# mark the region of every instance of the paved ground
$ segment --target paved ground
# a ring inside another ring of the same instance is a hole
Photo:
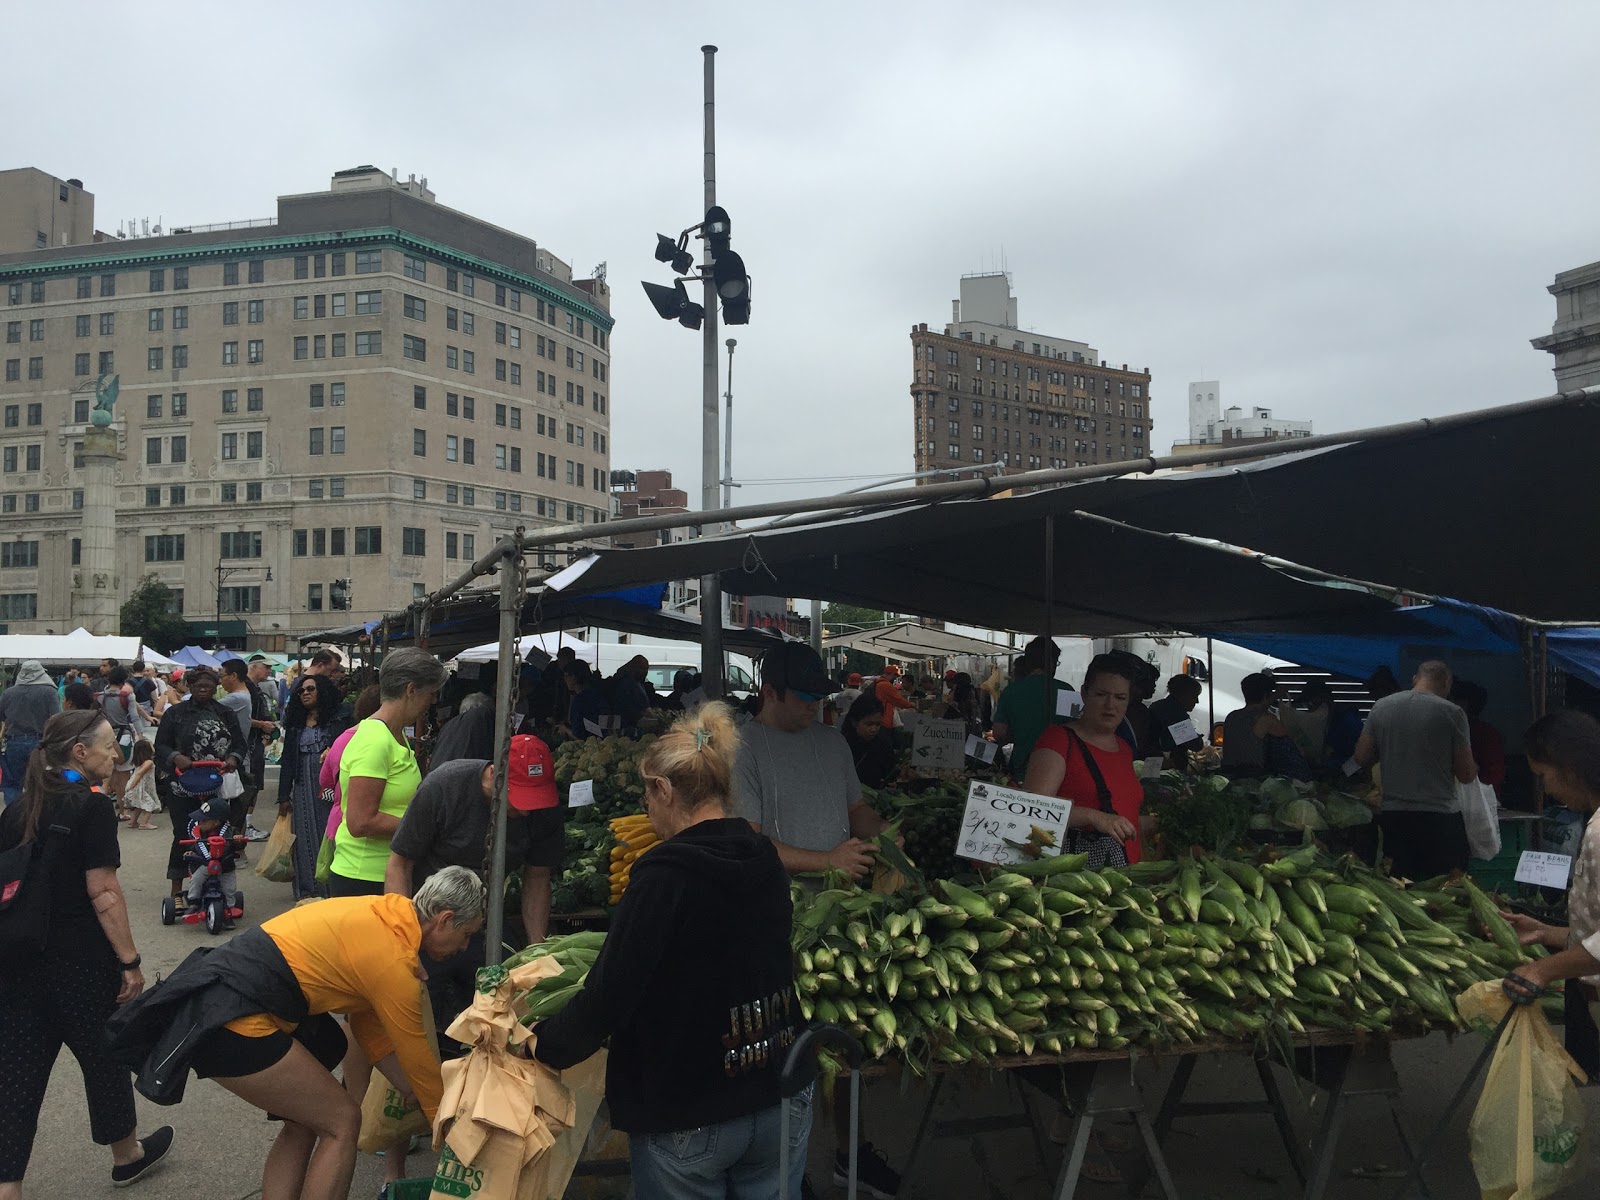
[[[259,1194],[260,1168],[274,1129],[263,1116],[209,1082],[192,1082],[183,1105],[167,1110],[140,1101],[141,1130],[171,1122],[178,1134],[169,1164],[134,1192],[150,1200],[246,1200]],[[1166,1148],[1183,1200],[1270,1200],[1299,1194],[1270,1118],[1261,1114],[1190,1119],[1176,1127]],[[1059,1150],[1050,1146],[1051,1165],[1042,1167],[1028,1132],[1017,1130],[934,1143],[903,1192],[905,1196],[1041,1200],[1051,1196]],[[110,1196],[108,1153],[90,1144],[79,1076],[69,1055],[62,1055],[51,1082],[26,1191],[30,1198]],[[202,928],[159,924],[167,834],[124,832],[122,879],[148,980],[171,968],[208,937]],[[1400,1113],[1415,1139],[1432,1126],[1481,1045],[1477,1038],[1436,1036],[1396,1047],[1395,1060],[1404,1090]],[[1386,1104],[1371,1099],[1352,1102],[1327,1200],[1389,1200],[1395,1182],[1357,1177],[1353,1172],[1396,1167],[1403,1159]],[[900,1166],[911,1145],[925,1090],[885,1079],[867,1089],[867,1131]],[[1467,1159],[1467,1106],[1443,1140],[1428,1179],[1438,1200],[1462,1200],[1479,1195]],[[1221,1057],[1203,1060],[1189,1092],[1192,1100],[1257,1099],[1260,1088],[1247,1058]],[[939,1105],[940,1118],[988,1115],[1016,1108],[1013,1092],[978,1073],[953,1079]],[[289,906],[289,887],[255,878],[252,866],[240,872],[250,923],[257,923]],[[1308,1142],[1323,1112],[1323,1094],[1309,1087],[1299,1091],[1280,1070],[1302,1141]],[[351,1196],[372,1197],[381,1178],[381,1161],[363,1155]],[[831,1138],[820,1128],[814,1140],[812,1179],[826,1184]],[[1147,1063],[1140,1068],[1140,1080],[1158,1097],[1172,1064]],[[1600,1133],[1600,1088],[1585,1091],[1590,1136]],[[1566,1195],[1593,1197],[1600,1174],[1599,1156],[1584,1185]],[[1080,1197],[1122,1196],[1119,1189],[1084,1183]],[[420,1154],[409,1163],[415,1175],[431,1174],[431,1160]],[[607,1194],[598,1184],[587,1186],[583,1196]]]

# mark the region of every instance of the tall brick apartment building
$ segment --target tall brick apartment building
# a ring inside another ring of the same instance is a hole
[[[950,323],[938,332],[925,323],[912,327],[915,458],[917,472],[977,470],[1002,472],[1090,465],[1147,457],[1151,452],[1150,371],[1109,366],[1089,344],[1020,330],[1017,326],[1017,301],[1010,293],[1009,275],[1001,273],[963,276]]]

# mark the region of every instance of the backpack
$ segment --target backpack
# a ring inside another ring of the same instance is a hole
[[[64,825],[53,824],[43,828],[34,838],[0,853],[0,968],[19,969],[36,962],[48,943],[51,903],[50,883],[60,837],[72,832]]]

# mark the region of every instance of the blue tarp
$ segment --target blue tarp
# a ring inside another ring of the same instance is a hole
[[[173,660],[182,664],[186,667],[205,666],[215,669],[220,669],[220,661],[202,648],[197,646],[187,646],[175,652],[170,656]]]
[[[1367,678],[1379,664],[1399,671],[1410,647],[1521,656],[1524,651],[1522,626],[1511,614],[1450,599],[1433,604],[1395,609],[1389,612],[1358,617],[1341,628],[1333,624],[1324,632],[1301,634],[1254,634],[1215,630],[1212,636],[1277,658],[1359,679]],[[1549,664],[1600,688],[1600,628],[1550,630],[1547,635]]]

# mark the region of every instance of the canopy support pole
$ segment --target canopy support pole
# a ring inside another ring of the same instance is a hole
[[[1044,519],[1044,579],[1045,605],[1043,627],[1044,636],[1053,641],[1053,614],[1055,599],[1055,514],[1047,514]]]
[[[1212,742],[1216,725],[1215,692],[1216,672],[1212,637],[1208,636],[1206,640],[1206,660],[1208,707],[1209,713],[1205,742],[1209,746]]]
[[[516,680],[519,625],[521,600],[518,565],[521,555],[508,550],[501,561],[498,669],[496,683],[495,777],[487,887],[486,934],[486,965],[498,965],[503,957],[505,877],[506,873],[505,852],[508,816],[508,773],[509,746],[513,725],[512,704]]]

